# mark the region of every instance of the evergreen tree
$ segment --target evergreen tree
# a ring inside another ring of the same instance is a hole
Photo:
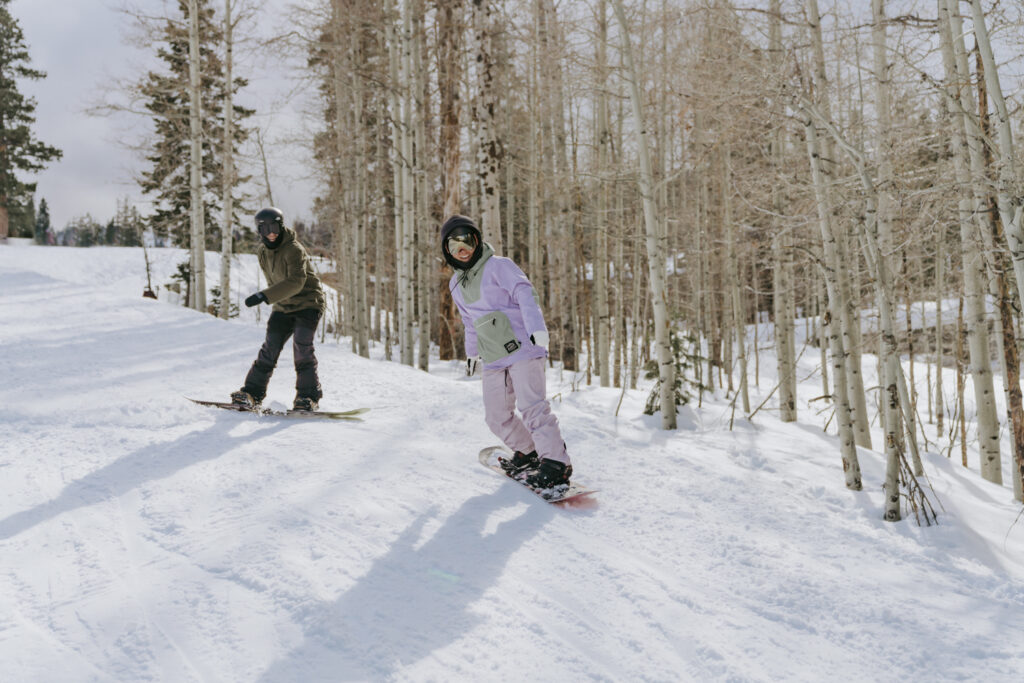
[[[15,237],[31,238],[34,233],[34,226],[36,218],[36,211],[34,194],[30,194],[25,203],[19,202],[11,203],[8,207],[8,221],[9,235]]]
[[[145,230],[144,221],[140,215],[137,208],[131,204],[128,198],[118,199],[116,215],[111,221],[108,228],[108,243],[120,246],[141,246],[143,234]]]
[[[112,245],[119,245],[119,226],[116,219],[111,218],[104,228],[101,239],[97,241],[101,244]]]
[[[35,100],[22,95],[17,88],[16,78],[43,79],[46,73],[28,67],[30,59],[21,28],[9,11],[10,0],[0,0],[0,240],[9,234],[11,219],[16,216],[24,220],[35,189],[35,184],[22,182],[15,174],[15,170],[31,172],[40,170],[49,162],[60,158],[63,154],[60,150],[35,139],[30,128],[34,122]]]
[[[143,193],[154,196],[156,209],[149,221],[157,237],[169,236],[176,245],[190,247],[189,221],[190,201],[189,75],[188,0],[178,0],[180,20],[167,19],[161,30],[161,42],[157,54],[166,67],[165,71],[148,73],[140,87],[147,109],[153,116],[156,136],[146,160],[151,163],[150,169],[143,172],[140,183]],[[220,188],[222,169],[220,148],[224,129],[224,103],[226,88],[223,63],[216,50],[222,38],[221,28],[214,21],[214,12],[209,0],[199,0],[200,16],[200,38],[203,127],[203,185],[207,188]],[[218,249],[221,242],[218,205],[219,199],[213,192],[207,192],[203,202],[207,248]],[[237,146],[244,141],[249,133],[240,123],[252,114],[253,110],[233,105],[235,123],[233,136]],[[235,94],[248,83],[245,79],[235,78],[231,86]],[[246,181],[248,177],[235,177],[235,188]]]
[[[102,243],[105,228],[88,213],[83,216],[72,218],[65,229],[60,232],[59,243],[66,246],[92,247]]]
[[[46,244],[50,243],[49,239],[51,232],[51,225],[48,205],[44,197],[40,202],[34,225],[34,236],[36,244]]]

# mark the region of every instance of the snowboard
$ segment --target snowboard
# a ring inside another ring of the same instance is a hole
[[[525,482],[525,477],[529,474],[530,470],[525,471],[513,476],[508,475],[502,468],[497,459],[500,454],[511,458],[514,454],[503,446],[491,446],[480,451],[479,456],[480,463],[489,469],[522,485],[543,500],[549,503],[560,503],[580,498],[598,492],[571,480],[568,485],[561,485],[548,489],[539,489],[532,487]]]
[[[292,410],[277,410],[260,406],[253,408],[249,408],[228,402],[222,402],[201,400],[185,397],[191,401],[200,405],[217,407],[224,409],[250,413],[267,416],[295,418],[314,418],[357,421],[361,420],[360,415],[371,410],[368,408],[360,408],[344,411],[314,411]]]

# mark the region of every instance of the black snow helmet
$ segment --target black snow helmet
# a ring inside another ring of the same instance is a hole
[[[482,253],[482,235],[479,229],[471,218],[455,214],[446,220],[441,229],[441,245],[443,255],[447,263],[457,270],[467,270],[473,267],[479,259]],[[462,262],[454,258],[450,253],[447,246],[449,238],[461,235],[471,235],[475,237],[476,245],[472,257],[466,262]]]
[[[255,221],[258,232],[263,236],[272,232],[276,232],[279,234],[284,224],[284,217],[282,212],[278,209],[274,207],[269,207],[260,210],[255,216]]]
[[[255,222],[258,234],[259,234],[264,245],[272,249],[277,247],[281,242],[280,235],[284,232],[284,217],[282,212],[278,209],[274,207],[269,207],[260,210],[255,216]],[[273,243],[267,240],[267,234],[275,233],[280,236]]]

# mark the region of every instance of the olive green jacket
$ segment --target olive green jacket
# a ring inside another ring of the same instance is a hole
[[[323,313],[326,305],[326,301],[321,284],[307,253],[291,229],[284,228],[279,238],[280,244],[274,249],[270,249],[261,243],[258,249],[258,261],[269,285],[262,291],[275,311],[291,313],[306,309],[316,309]]]

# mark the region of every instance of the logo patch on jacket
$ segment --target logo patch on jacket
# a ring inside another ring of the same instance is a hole
[[[512,340],[506,343],[505,343],[504,347],[508,353],[512,353],[517,350],[520,346],[517,340]]]

